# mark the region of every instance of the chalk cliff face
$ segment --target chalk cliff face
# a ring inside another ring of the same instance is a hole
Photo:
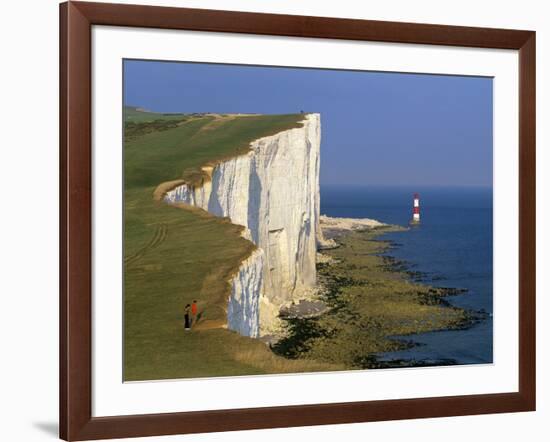
[[[255,337],[273,331],[280,306],[314,287],[316,282],[316,241],[320,239],[319,218],[319,180],[320,114],[309,114],[304,116],[303,127],[291,129],[253,141],[249,153],[223,162],[207,171],[212,179],[197,187],[183,184],[166,193],[165,200],[170,203],[185,203],[199,207],[217,216],[229,217],[232,222],[246,227],[244,236],[258,246],[259,250],[242,263],[239,273],[232,280],[232,294],[228,304],[228,327],[244,335]]]
[[[260,295],[262,290],[263,276],[264,254],[263,249],[256,249],[247,259],[242,262],[238,273],[231,281],[231,295],[228,302],[227,313],[227,318],[228,328],[236,331],[245,336],[255,337],[259,337],[260,333],[259,307],[260,303]]]

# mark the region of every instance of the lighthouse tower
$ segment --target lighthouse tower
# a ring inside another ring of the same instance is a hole
[[[419,199],[419,195],[418,193],[414,193],[413,198],[413,217],[411,221],[411,224],[419,224],[420,222],[420,210]]]

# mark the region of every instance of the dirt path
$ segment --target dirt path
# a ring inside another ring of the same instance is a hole
[[[138,260],[144,256],[147,252],[157,247],[166,239],[167,233],[167,228],[165,224],[159,224],[156,228],[154,233],[151,239],[145,246],[134,253],[130,255],[125,257],[124,261],[126,266]]]

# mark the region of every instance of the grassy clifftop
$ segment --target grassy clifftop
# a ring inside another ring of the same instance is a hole
[[[291,361],[276,356],[262,343],[218,327],[225,323],[225,309],[229,292],[228,280],[237,270],[241,261],[251,253],[255,245],[240,237],[241,227],[197,209],[174,207],[153,199],[153,191],[161,183],[180,179],[197,184],[204,178],[201,167],[214,164],[247,151],[253,140],[298,126],[304,115],[265,115],[245,116],[209,114],[201,115],[152,114],[128,108],[125,117],[125,219],[124,223],[125,253],[125,286],[124,290],[125,328],[125,380],[138,380],[305,371],[334,369],[335,366],[308,361]],[[199,300],[202,328],[186,333],[183,328],[184,306],[195,299]]]
[[[304,115],[258,115],[244,116],[207,114],[182,116],[178,122],[170,116],[151,122],[144,122],[133,127],[131,122],[126,124],[129,141],[125,147],[125,180],[126,188],[158,186],[162,182],[181,179],[190,184],[199,184],[203,177],[201,166],[213,165],[225,159],[246,153],[253,140],[299,126]]]

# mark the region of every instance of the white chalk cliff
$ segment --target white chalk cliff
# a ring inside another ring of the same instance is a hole
[[[256,249],[249,257],[242,262],[237,275],[232,278],[231,283],[231,295],[228,302],[227,311],[227,324],[229,329],[236,331],[244,336],[257,337],[260,335],[260,324],[259,311],[260,297],[262,290],[264,257],[264,253],[262,249]]]
[[[244,235],[259,248],[242,263],[238,273],[231,282],[232,293],[228,303],[228,328],[247,336],[257,337],[273,330],[280,307],[291,300],[312,289],[316,283],[316,239],[320,238],[319,213],[320,114],[306,114],[301,127],[290,129],[251,142],[249,153],[225,161],[212,168],[204,169],[211,178],[199,186],[179,185],[164,195],[165,202],[190,204],[203,209],[217,216],[229,217],[233,223],[246,227]]]

